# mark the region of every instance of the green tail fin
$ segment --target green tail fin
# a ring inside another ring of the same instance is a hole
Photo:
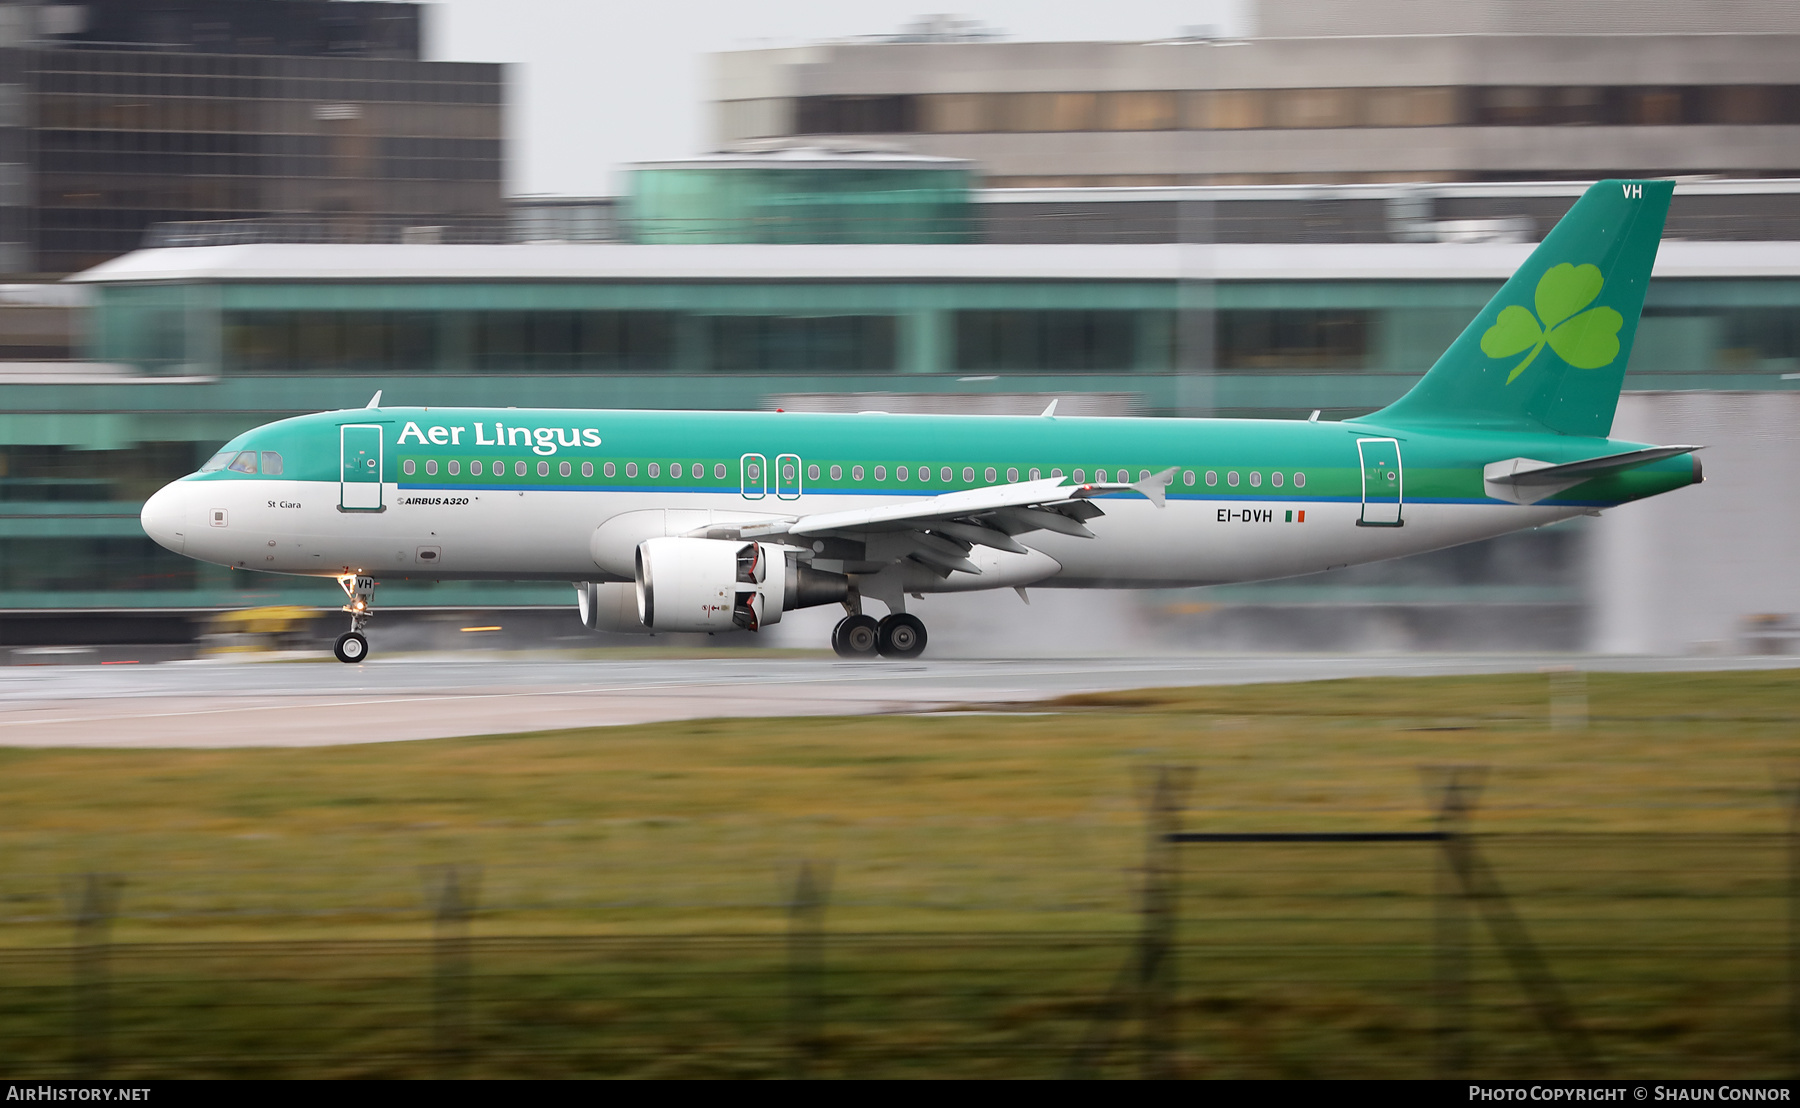
[[[1412,390],[1392,405],[1364,419],[1381,424],[1550,431],[1573,435],[1605,437],[1610,430],[1673,189],[1673,182],[1603,180],[1590,187],[1512,277]]]

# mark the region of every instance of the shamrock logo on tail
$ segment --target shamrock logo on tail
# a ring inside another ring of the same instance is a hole
[[[1489,358],[1507,358],[1529,349],[1529,354],[1510,371],[1506,384],[1516,379],[1548,344],[1564,361],[1575,368],[1594,369],[1612,363],[1621,348],[1617,333],[1624,322],[1619,312],[1605,306],[1582,310],[1598,296],[1604,284],[1599,268],[1588,263],[1578,267],[1563,262],[1546,271],[1538,283],[1535,295],[1536,315],[1520,305],[1510,305],[1501,310],[1494,325],[1482,335],[1480,348]]]

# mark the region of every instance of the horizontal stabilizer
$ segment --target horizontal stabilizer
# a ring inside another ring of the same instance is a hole
[[[1693,445],[1674,445],[1647,448],[1573,462],[1557,464],[1519,457],[1489,464],[1483,470],[1485,489],[1490,496],[1520,504],[1535,503],[1588,480],[1621,472],[1660,460],[1694,452],[1703,447]]]

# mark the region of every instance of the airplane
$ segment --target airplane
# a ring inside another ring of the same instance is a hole
[[[382,405],[281,419],[235,437],[198,470],[155,492],[140,513],[145,533],[177,554],[236,568],[337,579],[351,624],[333,648],[341,662],[361,663],[378,578],[571,581],[584,626],[619,633],[760,631],[798,608],[842,605],[830,642],[841,657],[914,658],[926,648],[927,629],[905,604],[926,594],[1033,588],[1171,588],[1281,578],[1448,547],[1588,514],[1701,482],[1700,447],[1611,440],[1611,427],[1674,182],[1603,180],[1590,187],[1423,378],[1399,400],[1365,417],[1326,420],[1106,418],[1003,416],[403,407]],[[888,609],[879,621],[864,610],[870,599]]]

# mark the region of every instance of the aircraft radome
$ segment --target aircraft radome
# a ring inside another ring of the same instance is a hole
[[[368,656],[364,627],[379,577],[573,581],[583,623],[614,632],[755,632],[800,607],[843,605],[831,642],[842,656],[916,657],[926,646],[926,627],[905,609],[908,596],[1005,588],[1162,588],[1281,578],[1465,543],[1597,511],[1701,481],[1696,448],[1615,441],[1608,436],[1674,183],[1612,180],[1593,185],[1411,391],[1384,410],[1345,421],[1119,418],[1018,417],[405,407],[381,405],[284,419],[244,432],[196,472],[161,488],[141,510],[144,531],[169,550],[225,566],[336,579],[349,596],[350,628],[335,647],[346,663]],[[879,622],[864,611],[871,598],[889,611]]]

